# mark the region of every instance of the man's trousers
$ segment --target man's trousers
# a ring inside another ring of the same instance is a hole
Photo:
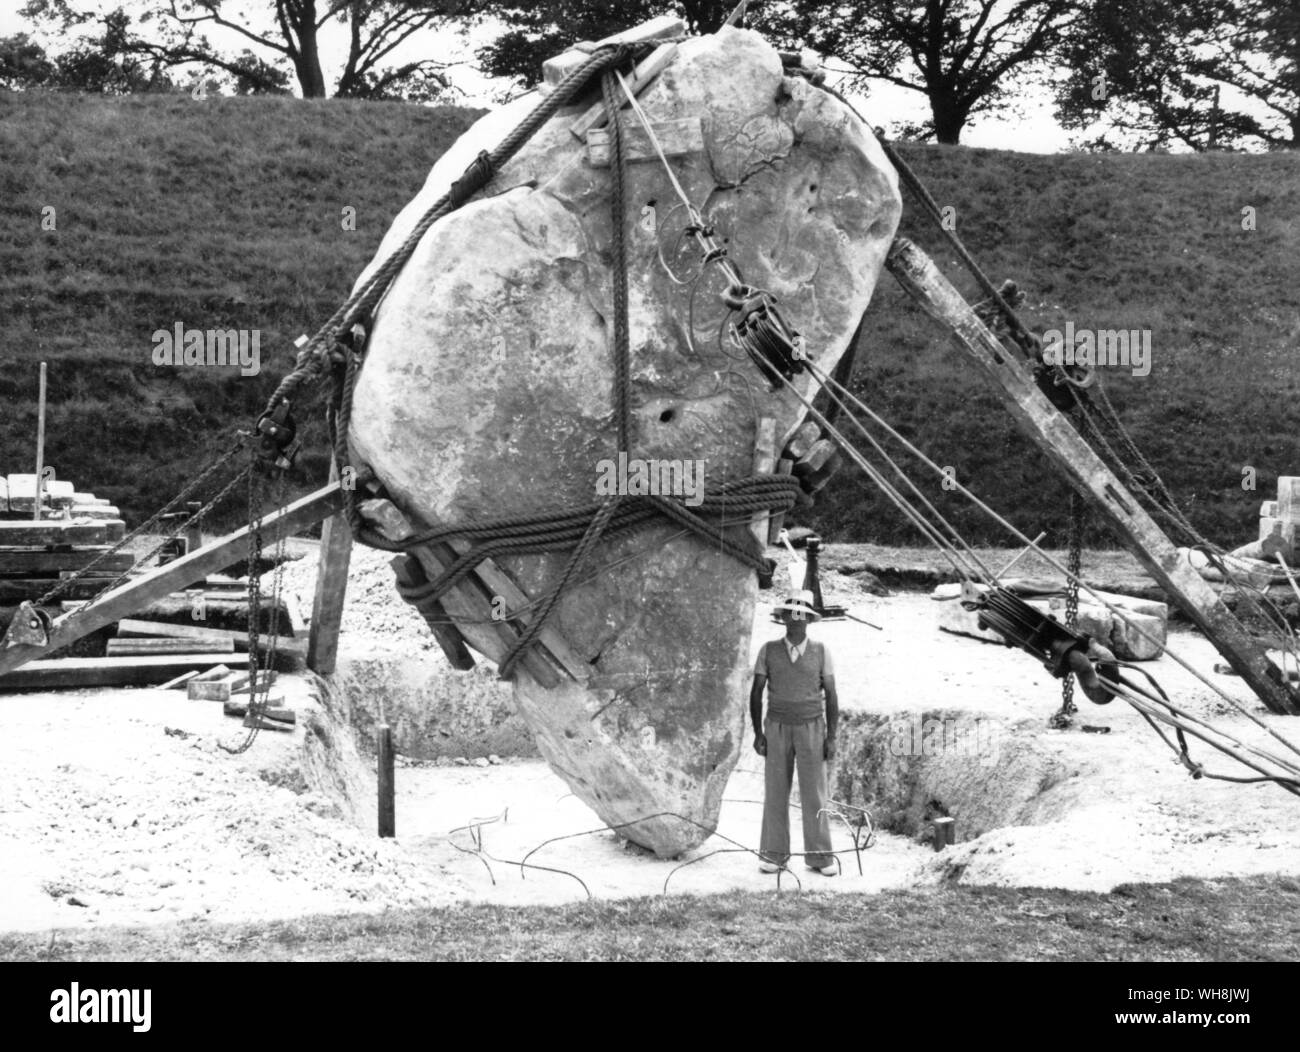
[[[766,861],[784,865],[790,858],[789,800],[793,775],[797,767],[802,808],[805,862],[818,869],[833,864],[829,816],[822,810],[828,806],[827,767],[824,757],[826,726],[824,717],[794,725],[783,724],[769,717],[763,722],[767,744],[764,809],[759,850]]]

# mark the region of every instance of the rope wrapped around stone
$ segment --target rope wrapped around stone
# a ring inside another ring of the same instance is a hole
[[[757,475],[732,481],[705,496],[698,508],[690,508],[671,497],[648,495],[626,495],[572,509],[429,529],[396,542],[363,525],[356,539],[373,547],[398,552],[459,537],[471,541],[473,546],[455,560],[435,580],[410,588],[398,586],[400,596],[412,604],[440,598],[464,579],[486,558],[573,549],[558,583],[544,596],[535,615],[500,664],[500,678],[509,679],[519,658],[533,642],[600,537],[619,535],[664,517],[763,575],[773,570],[757,541],[747,532],[743,544],[725,534],[726,523],[764,512],[784,512],[807,500],[797,479],[787,475]]]

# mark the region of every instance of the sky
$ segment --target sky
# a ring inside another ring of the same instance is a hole
[[[1037,153],[1055,153],[1071,148],[1070,136],[1054,122],[1049,94],[1042,86],[1026,89],[1016,103],[1016,115],[976,117],[962,133],[963,145]],[[424,56],[453,64],[446,72],[460,93],[455,101],[466,105],[491,106],[511,90],[508,83],[484,77],[474,69],[474,49],[494,34],[490,24],[468,32],[426,31],[414,35],[390,56],[394,64]],[[874,82],[866,93],[855,93],[850,97],[873,125],[891,126],[897,123],[920,123],[928,118],[928,108],[923,94],[883,82]],[[0,0],[0,37],[27,31],[48,49],[59,51],[62,42],[38,31],[18,14],[24,0]],[[322,35],[327,79],[342,66],[346,45],[344,27],[331,24]],[[215,27],[206,32],[210,40],[221,49],[242,50],[249,42],[233,31]],[[227,0],[223,8],[233,22],[238,12],[265,12],[266,4],[251,0]],[[79,8],[107,11],[124,4],[124,0],[72,0]],[[832,72],[828,79],[832,85],[840,78]]]

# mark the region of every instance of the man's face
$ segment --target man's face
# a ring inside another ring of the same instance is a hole
[[[781,622],[785,627],[787,636],[797,642],[801,641],[806,634],[808,621],[805,614],[801,611],[782,610],[780,614]]]

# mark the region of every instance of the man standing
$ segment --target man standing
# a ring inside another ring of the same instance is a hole
[[[808,621],[819,618],[813,607],[813,593],[804,589],[774,608],[786,630],[785,638],[767,642],[758,653],[750,699],[750,712],[755,734],[754,750],[765,759],[765,795],[760,847],[762,872],[778,872],[790,858],[789,801],[793,773],[797,766],[802,807],[804,854],[807,867],[831,877],[836,871],[831,842],[829,817],[823,810],[828,804],[827,764],[835,755],[838,706],[831,656],[824,645],[807,637]],[[767,718],[763,719],[763,695],[765,687],[769,690]]]

